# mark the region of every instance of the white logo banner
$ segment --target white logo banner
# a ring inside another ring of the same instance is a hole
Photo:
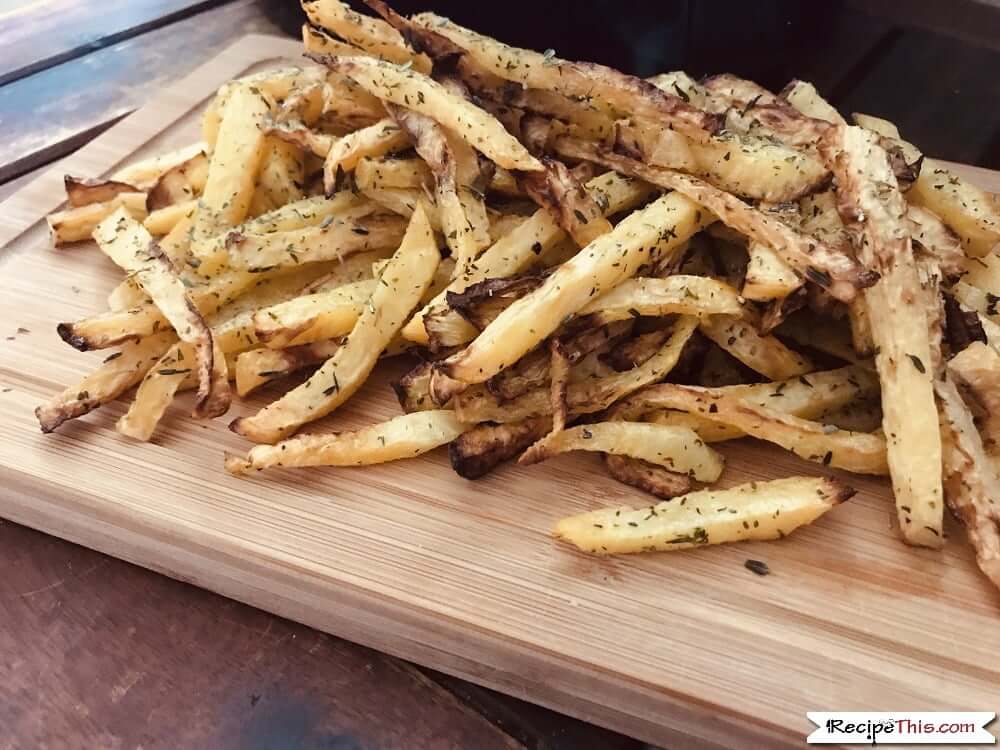
[[[806,738],[809,744],[901,744],[996,745],[996,737],[984,727],[996,718],[996,712],[807,712],[807,718],[819,727]]]

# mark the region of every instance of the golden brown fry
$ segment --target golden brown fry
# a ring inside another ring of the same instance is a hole
[[[392,118],[385,118],[373,124],[348,134],[332,143],[326,155],[324,163],[324,188],[328,196],[332,195],[338,188],[338,175],[343,171],[352,171],[363,157],[377,157],[408,148],[411,144],[410,138],[396,123]]]
[[[599,312],[603,321],[608,322],[642,316],[661,316],[671,314],[681,314],[698,316],[721,315],[740,315],[743,309],[739,293],[727,284],[710,278],[686,275],[676,275],[663,278],[635,278],[626,280],[608,292],[595,299],[580,311],[580,316]]]
[[[514,48],[460,26],[430,12],[413,17],[414,22],[443,36],[462,49],[481,67],[499,78],[517,82],[526,88],[550,90],[569,97],[585,97],[589,100],[596,100],[619,112],[648,120],[664,127],[677,130],[696,140],[702,140],[719,129],[719,119],[689,104],[680,97],[665,92],[648,82],[607,67],[590,63],[576,63],[562,60],[549,53],[544,54],[525,49]]]
[[[341,346],[342,338],[319,341],[280,349],[262,348],[240,353],[236,359],[235,380],[238,395],[245,397],[259,388],[277,379],[291,374],[311,365],[321,364],[331,358]]]
[[[640,459],[680,473],[688,474],[698,481],[713,482],[722,474],[723,458],[703,442],[695,432],[687,428],[632,422],[615,421],[582,425],[552,433],[529,448],[518,460],[518,464],[531,465],[568,451],[581,450],[610,453]]]
[[[234,269],[263,270],[297,266],[304,263],[344,259],[356,253],[397,247],[404,234],[406,223],[402,217],[380,215],[347,220],[337,219],[315,226],[310,226],[299,229],[262,234],[230,233],[226,240],[230,264]]]
[[[94,203],[107,203],[122,194],[143,192],[138,188],[128,183],[109,179],[95,179],[76,177],[66,174],[64,180],[68,206],[75,208]]]
[[[994,585],[1000,588],[1000,513],[997,509],[996,498],[1000,496],[1000,487],[995,462],[987,456],[971,414],[953,382],[947,378],[935,378],[934,384],[939,406],[943,456],[944,496],[949,508],[965,526],[967,535],[976,553],[977,564]]]
[[[980,420],[980,431],[985,449],[991,453],[1000,453],[1000,353],[983,342],[974,342],[953,357],[947,364],[948,374],[967,392],[978,407],[982,416]]]
[[[414,457],[451,442],[470,427],[457,420],[452,412],[445,410],[415,412],[399,416],[385,422],[355,431],[329,434],[320,433],[297,436],[275,445],[258,445],[251,449],[246,459],[227,455],[225,463],[226,470],[237,475],[272,467],[351,466],[368,465]]]
[[[749,436],[775,443],[804,459],[862,474],[886,474],[888,470],[886,462],[885,439],[880,435],[842,431],[831,425],[826,425],[793,416],[781,410],[749,403],[736,396],[722,394],[705,389],[669,384],[648,387],[633,396],[631,400],[639,402],[648,408],[673,409],[699,415],[705,419],[730,426]]]
[[[200,152],[178,165],[173,167],[162,174],[147,194],[146,207],[150,213],[171,205],[192,200],[204,189],[208,174],[208,159],[204,152]]]
[[[888,459],[901,531],[907,543],[938,547],[942,544],[942,514],[941,439],[934,396],[929,313],[921,298],[921,283],[914,260],[909,231],[905,224],[906,204],[898,188],[889,160],[874,135],[858,127],[832,128],[820,148],[837,179],[838,196],[850,217],[859,224],[864,234],[860,249],[862,262],[883,274],[879,283],[865,292],[874,343],[877,348],[876,363],[882,385],[883,423],[888,442]]]
[[[541,170],[542,166],[496,119],[467,100],[450,92],[440,84],[414,70],[408,70],[388,62],[361,57],[354,58],[319,56],[317,60],[331,69],[350,77],[366,90],[384,101],[406,107],[436,120],[502,167],[528,171]]]
[[[123,207],[131,217],[141,221],[146,218],[145,193],[137,192],[123,192],[116,195],[108,201],[99,203],[90,203],[50,214],[46,217],[53,246],[58,247],[80,241],[89,241],[98,224]]]
[[[344,346],[306,382],[252,416],[234,421],[230,429],[257,442],[275,442],[291,434],[302,425],[330,413],[351,396],[365,381],[385,348],[419,301],[433,279],[440,258],[427,217],[418,209],[414,214],[400,248],[383,271],[375,291]]]
[[[765,336],[758,333],[757,328],[748,321],[738,317],[729,315],[715,315],[701,320],[700,325],[701,332],[723,349],[752,369],[774,380],[780,380],[815,371],[815,365],[805,356],[791,350],[773,336]]]
[[[228,410],[229,400],[228,383],[224,371],[225,359],[217,356],[212,333],[175,270],[142,225],[130,218],[122,208],[98,226],[95,232],[95,240],[103,252],[128,273],[132,274],[176,332],[180,339],[194,348],[199,387],[195,415],[203,417],[217,416]]]
[[[407,44],[398,31],[384,21],[355,12],[345,3],[338,0],[314,0],[302,4],[311,24],[329,30],[345,41],[363,50],[360,54],[367,53],[396,64],[410,64],[418,71],[426,73],[430,71],[430,62],[425,55],[415,53]]]
[[[577,382],[571,382],[567,389],[567,400],[570,413],[576,415],[599,412],[646,385],[660,381],[670,373],[697,327],[697,318],[682,316],[675,322],[670,338],[656,354],[641,365],[630,370],[598,378],[590,378]],[[493,421],[503,423],[551,414],[551,403],[547,389],[540,388],[510,401],[501,401],[485,390],[471,389],[454,397],[452,405],[463,421],[472,422]]]
[[[170,330],[133,342],[126,342],[120,351],[110,355],[93,372],[37,408],[35,413],[43,433],[53,432],[64,422],[84,415],[104,404],[111,402],[140,381],[148,370],[176,340],[176,335]]]
[[[555,330],[566,318],[582,309],[591,299],[635,274],[643,264],[654,263],[667,257],[687,239],[712,221],[707,214],[681,195],[672,193],[657,200],[621,221],[611,233],[600,237],[582,250],[578,256],[556,269],[537,290],[517,301],[502,313],[463,351],[450,357],[438,366],[441,373],[464,383],[481,383],[517,360]]]
[[[197,201],[193,199],[185,202],[177,203],[150,212],[143,221],[144,226],[153,236],[161,236],[169,234],[181,220],[192,217],[196,208]]]
[[[130,164],[114,172],[109,179],[116,182],[122,182],[133,185],[139,190],[145,190],[152,187],[163,173],[177,165],[181,164],[205,150],[205,143],[198,142]]]
[[[276,349],[338,337],[350,333],[364,309],[378,282],[374,280],[365,280],[302,296],[257,311],[252,318],[256,336],[269,348]]]
[[[601,555],[677,550],[706,545],[741,541],[782,539],[799,527],[812,522],[829,510],[853,496],[856,492],[836,479],[795,477],[764,482],[754,482],[725,490],[701,490],[653,506],[636,509],[627,506],[598,510],[562,519],[553,530],[553,536],[569,542],[583,551]]]

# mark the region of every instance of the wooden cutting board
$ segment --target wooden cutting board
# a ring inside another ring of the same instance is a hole
[[[977,571],[960,529],[953,527],[944,552],[906,548],[892,529],[892,499],[886,482],[848,476],[859,495],[781,543],[751,543],[618,559],[591,558],[551,541],[547,532],[560,516],[610,504],[651,502],[649,497],[607,479],[593,456],[567,456],[528,469],[508,464],[479,482],[466,482],[451,472],[444,449],[413,460],[362,469],[276,470],[245,480],[222,472],[222,452],[248,447],[225,428],[231,417],[253,411],[274,393],[235,407],[233,415],[205,425],[187,418],[191,402],[180,398],[151,444],[130,443],[113,429],[128,402],[119,402],[43,437],[33,415],[33,407],[92,368],[104,355],[76,353],[57,337],[54,324],[97,312],[120,275],[91,244],[57,250],[49,247],[43,216],[62,202],[61,173],[101,176],[132,159],[197,139],[199,110],[223,81],[299,56],[296,42],[254,35],[246,38],[0,206],[0,372],[0,515],[398,656],[412,660],[668,747],[794,747],[811,730],[807,710],[996,710],[1000,704],[1000,597]],[[746,441],[726,446],[726,485],[818,471],[781,451]],[[351,428],[399,413],[387,383],[401,368],[388,362],[357,397],[327,421]],[[1000,175],[967,168],[970,178],[1000,190]],[[774,573],[760,578],[743,567],[747,558],[765,560]]]

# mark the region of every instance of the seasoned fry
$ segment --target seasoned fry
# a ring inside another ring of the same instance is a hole
[[[723,458],[703,442],[695,432],[687,428],[631,422],[603,422],[573,427],[560,432],[554,432],[529,448],[518,460],[518,464],[531,465],[568,451],[581,450],[603,452],[637,458],[680,473],[688,474],[698,481],[711,482],[719,478],[723,468]]]
[[[413,53],[398,31],[384,21],[357,13],[340,0],[312,0],[302,3],[311,24],[329,30],[350,44],[372,55],[397,64],[410,64],[418,71],[426,73],[430,71],[430,62],[425,55]]]
[[[297,266],[304,263],[344,259],[356,253],[397,247],[405,232],[405,219],[393,216],[376,216],[352,220],[335,219],[322,225],[271,233],[246,235],[235,233],[228,235],[226,242],[231,268],[255,271]]]
[[[366,157],[360,159],[355,167],[355,181],[360,190],[388,188],[420,188],[432,184],[433,176],[426,162],[420,159],[404,158]]]
[[[248,215],[258,217],[304,197],[303,187],[306,181],[306,167],[304,158],[297,146],[275,137],[268,137],[265,141],[255,188]]]
[[[180,340],[193,346],[199,385],[195,416],[212,417],[226,412],[229,405],[228,382],[224,371],[225,359],[217,356],[212,333],[169,261],[164,256],[143,226],[129,217],[122,208],[98,226],[95,232],[95,240],[103,252],[128,273],[132,274],[175,331]]]
[[[209,161],[204,152],[199,152],[187,160],[163,173],[147,193],[146,208],[151,213],[175,204],[192,200],[204,189],[208,174]]]
[[[740,385],[706,389],[699,391],[713,396],[737,400],[754,406],[763,407],[806,420],[816,420],[824,414],[853,403],[878,396],[879,385],[874,373],[864,367],[852,366],[829,371],[811,373],[776,382],[753,385]],[[612,412],[615,417],[635,419],[645,414],[644,419],[663,424],[671,424],[692,427],[707,443],[741,438],[748,433],[731,424],[725,424],[703,417],[696,413],[670,410],[650,412],[651,405],[644,400],[644,390],[616,404]]]
[[[685,347],[697,328],[697,318],[684,316],[677,320],[669,338],[658,353],[636,368],[604,377],[586,379],[578,382],[571,382],[567,389],[567,403],[571,414],[577,415],[599,412],[646,385],[660,381],[667,376],[677,363]],[[451,404],[462,420],[468,422],[492,421],[503,423],[551,414],[551,403],[547,389],[541,388],[510,401],[502,402],[490,393],[473,389],[455,396]]]
[[[554,330],[568,316],[580,311],[590,299],[635,274],[641,265],[662,260],[687,239],[710,222],[710,218],[687,199],[675,192],[657,200],[621,221],[611,233],[600,237],[582,250],[580,254],[561,266],[535,291],[514,303],[489,325],[469,347],[439,364],[440,371],[452,379],[465,383],[482,383],[516,360]]]
[[[806,357],[789,349],[773,336],[764,336],[758,333],[755,326],[743,319],[730,315],[715,315],[701,320],[699,327],[701,332],[723,349],[752,369],[774,380],[780,380],[811,372],[816,369],[813,363]]]
[[[341,338],[320,341],[279,349],[260,348],[238,354],[235,369],[235,382],[238,395],[245,397],[259,388],[277,379],[291,374],[311,365],[321,364],[331,358],[341,346]]]
[[[411,144],[410,137],[390,118],[386,118],[364,128],[355,131],[333,142],[329,148],[324,163],[324,189],[329,196],[337,190],[338,176],[341,172],[353,170],[363,157],[377,157],[408,148]]]
[[[445,292],[461,292],[473,284],[492,278],[504,278],[515,275],[542,258],[562,241],[566,239],[566,235],[546,210],[539,210],[517,228],[485,251],[471,267],[467,267]],[[607,173],[588,181],[587,187],[603,210],[605,216],[632,208],[650,195],[651,191],[647,186],[613,173]],[[404,329],[404,337],[417,343],[428,344],[428,335],[424,327],[424,316],[433,308],[441,308],[446,299],[443,292],[414,316]]]
[[[155,236],[167,235],[183,219],[192,217],[196,208],[197,201],[193,199],[188,201],[173,204],[150,212],[143,221],[143,224],[150,233]]]
[[[167,331],[133,342],[126,342],[120,351],[109,355],[95,371],[34,410],[43,433],[54,432],[63,422],[82,416],[115,399],[140,381],[146,373],[162,355],[177,339],[173,331]]]
[[[69,206],[75,208],[94,203],[108,203],[121,194],[142,192],[135,186],[128,183],[107,179],[91,179],[67,175],[63,178]]]
[[[820,96],[813,84],[799,80],[793,80],[781,91],[780,96],[798,111],[810,117],[822,120],[839,125],[847,125],[843,117],[836,109]]]
[[[256,335],[268,348],[276,349],[338,337],[350,333],[375,289],[377,282],[372,280],[347,284],[330,290],[306,295],[257,311],[253,317],[253,324]]]
[[[110,176],[111,181],[120,182],[133,185],[139,190],[143,190],[153,187],[162,174],[174,167],[187,161],[205,150],[205,143],[198,142],[177,149],[142,160],[119,169]]]
[[[662,384],[645,389],[631,397],[648,407],[684,411],[734,428],[747,435],[774,443],[808,460],[862,474],[887,474],[885,439],[879,435],[842,431],[830,425],[825,425],[790,415],[780,410],[750,403],[736,396],[725,395],[705,389],[669,384]]]
[[[305,423],[328,414],[349,398],[362,384],[376,364],[379,355],[405,321],[433,279],[440,258],[427,217],[418,209],[414,214],[400,248],[383,271],[376,289],[354,327],[346,343],[305,383],[250,417],[235,420],[231,426],[232,430],[256,442],[276,442],[292,433]]]
[[[924,163],[920,176],[907,194],[909,200],[935,214],[960,237],[965,253],[971,257],[983,257],[993,252],[1000,242],[1000,207],[990,194],[953,174],[940,163],[928,160]]]
[[[887,156],[874,135],[858,127],[832,129],[820,147],[837,178],[839,197],[862,227],[861,260],[882,273],[880,282],[865,292],[873,341],[877,348],[876,363],[882,386],[883,424],[888,441],[888,459],[901,531],[906,542],[938,548],[942,542],[942,513],[941,440],[934,397],[928,310],[918,302],[921,283],[915,266],[909,232],[904,224],[906,209]]]
[[[90,203],[50,214],[46,217],[53,246],[57,247],[76,242],[90,240],[97,225],[123,207],[130,216],[140,221],[144,220],[147,214],[145,206],[146,194],[139,192],[121,192],[106,202]]]
[[[246,460],[228,455],[225,462],[226,471],[236,475],[272,467],[357,466],[374,464],[414,457],[451,442],[470,427],[456,419],[453,413],[447,410],[415,412],[396,417],[386,422],[352,432],[300,435],[273,445],[259,445],[252,448]]]
[[[414,70],[371,58],[319,56],[315,59],[336,72],[349,76],[366,90],[384,101],[408,108],[436,120],[503,168],[529,171],[541,170],[542,166],[497,120],[465,99],[452,93],[438,83]]]
[[[989,453],[998,453],[1000,448],[1000,353],[991,347],[981,342],[975,342],[953,357],[947,364],[948,373],[957,383],[961,385],[979,407],[982,417],[980,421],[980,431],[985,448]]]
[[[936,379],[934,384],[939,406],[944,466],[945,499],[950,509],[965,527],[969,539],[976,552],[977,565],[996,586],[1000,588],[1000,516],[996,508],[996,498],[1000,496],[1000,485],[995,464],[986,454],[971,414],[951,379]]]
[[[253,195],[256,175],[263,156],[265,143],[264,120],[271,108],[271,103],[260,89],[251,85],[240,85],[232,92],[225,105],[216,143],[209,163],[207,179],[194,219],[191,242],[192,250],[199,263],[199,269],[202,274],[208,274],[223,266],[227,259],[225,254],[206,240],[211,237],[242,222],[248,213]]]
[[[727,314],[738,315],[743,311],[739,294],[727,284],[705,277],[682,275],[676,275],[665,278],[634,278],[625,281],[589,304],[580,311],[580,315],[600,312],[602,320],[608,322],[642,316],[661,316],[675,313],[699,316]]]
[[[424,13],[412,18],[414,22],[443,36],[462,49],[481,67],[500,78],[517,82],[526,88],[550,90],[569,97],[585,97],[589,100],[597,100],[620,112],[647,119],[666,128],[675,129],[696,140],[702,140],[719,129],[719,119],[689,104],[680,97],[667,93],[650,83],[607,67],[589,63],[568,62],[552,55],[507,46],[431,13]]]
[[[678,550],[704,545],[750,540],[782,539],[799,527],[810,523],[829,510],[853,496],[855,491],[832,478],[790,478],[764,482],[754,482],[725,490],[701,490],[649,507],[634,509],[628,506],[599,510],[562,519],[553,530],[553,535],[574,545],[583,551],[603,555]]]

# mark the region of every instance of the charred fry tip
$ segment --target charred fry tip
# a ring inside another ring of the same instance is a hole
[[[245,417],[240,417],[231,421],[227,428],[233,433],[241,435],[245,435],[243,424]]]
[[[90,351],[92,347],[86,338],[75,333],[75,324],[71,323],[59,323],[56,328],[57,333],[63,341],[79,351],[83,352]]]
[[[827,486],[829,490],[828,500],[835,505],[845,502],[853,497],[857,494],[857,490],[837,479],[831,477],[826,479]]]
[[[430,390],[432,400],[439,406],[445,406],[451,398],[467,389],[469,385],[462,381],[451,378],[448,372],[448,363],[439,363],[431,373]]]
[[[34,409],[34,414],[39,423],[40,429],[43,434],[48,434],[54,431],[65,421],[69,418],[68,415],[58,414],[52,414],[43,406],[39,406]]]

